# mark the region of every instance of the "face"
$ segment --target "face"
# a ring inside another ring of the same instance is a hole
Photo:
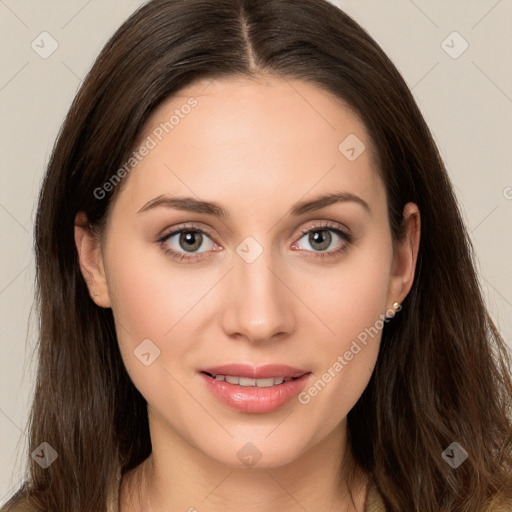
[[[149,151],[126,177],[107,224],[100,251],[94,252],[84,237],[80,264],[99,306],[113,308],[121,354],[131,379],[147,401],[152,437],[171,446],[188,446],[204,457],[234,466],[244,466],[252,455],[253,465],[270,467],[289,463],[339,431],[368,382],[376,362],[382,328],[394,302],[403,300],[412,281],[415,256],[405,245],[394,254],[387,214],[386,193],[370,153],[370,139],[363,123],[340,100],[306,82],[265,78],[253,81],[231,79],[196,82],[155,110],[139,140]],[[226,365],[248,365],[244,368],[217,368]],[[288,368],[260,368],[268,365],[284,365]],[[287,376],[286,382],[268,380]]]

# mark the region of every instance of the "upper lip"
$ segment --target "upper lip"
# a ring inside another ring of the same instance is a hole
[[[273,377],[287,377],[296,378],[310,372],[298,368],[280,364],[272,364],[260,366],[254,366],[246,364],[227,364],[214,367],[204,368],[200,371],[212,374],[213,375],[224,375],[237,376],[257,379],[261,379]]]

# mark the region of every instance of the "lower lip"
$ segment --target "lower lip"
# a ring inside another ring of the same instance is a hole
[[[279,385],[268,387],[245,387],[214,379],[204,373],[200,373],[208,388],[219,400],[233,409],[247,413],[266,413],[271,412],[281,407],[299,394],[312,374],[310,373],[305,374],[298,378],[290,380]]]

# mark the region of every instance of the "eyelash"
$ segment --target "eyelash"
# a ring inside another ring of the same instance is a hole
[[[184,225],[158,239],[157,242],[161,247],[165,254],[170,256],[174,261],[199,261],[207,257],[208,252],[192,254],[181,253],[169,248],[165,242],[174,235],[185,232],[189,232],[200,233],[211,238],[209,233],[193,225]],[[332,231],[341,238],[344,242],[340,248],[333,251],[315,253],[314,258],[318,258],[322,260],[326,258],[335,257],[344,253],[348,250],[353,241],[352,235],[340,229],[338,225],[326,222],[302,230],[300,238],[311,232],[320,231]],[[314,252],[316,251],[298,250],[302,252]]]

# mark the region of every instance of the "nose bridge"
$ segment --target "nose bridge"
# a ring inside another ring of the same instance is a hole
[[[290,292],[280,279],[286,282],[285,276],[278,276],[283,271],[275,270],[281,268],[274,260],[271,248],[264,246],[249,236],[237,248],[234,257],[234,267],[231,277],[231,286],[228,292],[227,309],[224,313],[224,329],[230,334],[240,334],[253,341],[263,341],[270,338],[279,333],[288,333],[293,327],[293,316],[290,307],[291,301],[289,296]]]

